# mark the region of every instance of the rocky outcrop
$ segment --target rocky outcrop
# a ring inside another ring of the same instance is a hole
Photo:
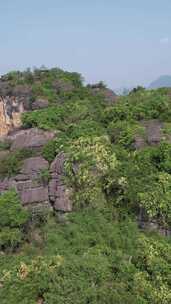
[[[150,120],[143,123],[143,124],[146,130],[147,142],[150,145],[156,145],[160,143],[162,139],[162,133],[163,123],[157,120]]]
[[[68,212],[72,212],[71,190],[67,188],[64,178],[65,173],[64,170],[65,155],[61,152],[56,158],[49,168],[48,162],[41,156],[33,157],[26,159],[23,164],[19,174],[14,177],[9,179],[7,178],[0,182],[0,193],[7,191],[11,188],[15,188],[19,195],[21,199],[23,206],[32,209],[39,208],[43,208],[54,209],[55,211]],[[49,170],[49,175],[50,181],[47,180],[45,181],[42,173]]]
[[[25,160],[19,174],[16,176],[10,179],[4,179],[6,180],[0,182],[0,192],[3,192],[13,187],[14,187],[19,194],[20,197],[23,205],[29,207],[31,207],[37,205],[42,207],[47,206],[45,207],[51,208],[50,201],[49,203],[48,186],[48,182],[46,185],[41,177],[41,172],[43,172],[43,170],[48,170],[49,166],[48,162],[46,160],[39,156],[40,157],[35,157],[29,158]]]
[[[109,104],[109,105],[115,103],[117,101],[118,97],[112,90],[107,88],[103,85],[102,85],[99,83],[100,84],[88,85],[88,87],[91,91],[91,93],[95,96],[99,96],[103,98],[105,102]]]
[[[23,102],[16,97],[0,97],[0,137],[5,137],[8,133],[9,131],[20,127],[21,125],[21,114],[24,110]]]
[[[59,80],[55,80],[53,83],[53,89],[55,90],[56,94],[71,92],[74,90],[74,86],[71,81],[65,81],[61,79],[57,79]]]
[[[161,141],[163,137],[163,130],[162,132],[163,127],[163,123],[158,120],[154,120],[156,119],[152,120],[144,121],[141,122],[141,126],[144,127],[144,136],[139,135],[137,134],[134,139],[134,147],[137,149],[141,149],[148,145],[152,146],[160,144]]]
[[[30,128],[32,129],[20,130],[16,132],[15,132],[7,137],[8,141],[12,142],[11,143],[11,151],[13,151],[19,149],[33,149],[38,151],[50,140],[54,138],[56,132],[46,131],[36,128]]]
[[[6,136],[8,133],[10,131],[20,127],[21,125],[21,113],[23,112],[31,109],[32,90],[30,86],[26,85],[18,85],[12,86],[9,81],[5,80],[1,78],[0,81],[0,137]]]
[[[144,208],[140,207],[139,210],[137,218],[137,222],[140,229],[149,231],[153,232],[157,232],[159,234],[163,236],[171,236],[171,227],[165,225],[161,223],[155,218],[149,218],[149,217],[146,212]]]
[[[24,162],[21,170],[21,174],[28,176],[31,178],[38,174],[43,170],[44,170],[48,169],[49,165],[47,161],[43,158],[40,156],[36,157],[32,157],[25,160]]]
[[[171,229],[167,227],[164,227],[160,225],[159,224],[157,221],[151,220],[152,221],[148,220],[150,221],[140,221],[138,222],[139,226],[139,228],[143,229],[144,230],[155,232],[156,232],[161,235],[164,236],[171,236]]]
[[[47,99],[36,99],[32,104],[32,110],[34,110],[43,109],[48,107],[49,103]]]
[[[51,165],[50,170],[51,176],[52,178],[49,184],[49,189],[50,201],[53,202],[54,209],[57,211],[70,212],[72,211],[72,204],[71,197],[72,191],[66,187],[64,179],[64,163],[66,158],[64,154],[65,153],[60,153],[55,159]]]

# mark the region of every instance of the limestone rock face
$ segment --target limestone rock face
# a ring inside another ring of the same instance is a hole
[[[11,131],[21,126],[21,113],[26,110],[30,110],[30,102],[32,95],[32,90],[30,86],[28,85],[18,85],[14,86],[8,81],[1,78],[0,81],[0,138],[5,136]]]
[[[5,137],[8,133],[10,131],[21,126],[21,114],[24,110],[24,107],[22,101],[21,101],[16,97],[0,97],[0,137]]]

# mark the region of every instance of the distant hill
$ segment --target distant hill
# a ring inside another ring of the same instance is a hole
[[[155,89],[163,87],[171,87],[171,75],[164,75],[162,76],[161,76],[150,84],[149,88],[151,89]]]

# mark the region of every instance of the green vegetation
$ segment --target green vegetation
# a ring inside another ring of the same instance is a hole
[[[106,103],[101,94],[95,94],[91,86],[84,87],[82,78],[79,74],[66,72],[56,69],[48,70],[43,68],[39,70],[9,73],[6,77],[13,87],[19,84],[31,86],[33,93],[33,100],[38,97],[49,99],[49,106],[45,109],[23,113],[23,124],[25,128],[35,127],[56,131],[56,138],[48,142],[43,149],[42,155],[51,163],[59,152],[63,152],[67,155],[65,166],[65,182],[72,190],[73,212],[69,214],[46,214],[35,223],[36,215],[32,214],[31,219],[28,214],[22,207],[14,190],[5,193],[0,198],[0,304],[27,304],[44,303],[53,304],[60,303],[97,304],[167,304],[171,303],[171,246],[170,237],[162,236],[157,232],[139,229],[137,219],[155,223],[168,231],[171,226],[171,100],[167,89],[149,90],[139,87],[135,89],[128,95],[118,97],[116,102]],[[18,172],[23,160],[27,155],[26,151],[10,152],[0,166],[0,177],[10,177]],[[160,123],[162,136],[155,142],[150,142],[144,122],[151,120]],[[50,177],[48,169],[40,173],[41,180],[47,185]],[[135,145],[136,137],[140,137],[145,144],[138,150]],[[97,88],[105,89],[102,82]]]
[[[28,220],[29,216],[26,210],[21,207],[21,203],[18,197],[18,196],[14,190],[12,190],[5,193],[1,196],[0,197],[0,220],[1,218],[0,225],[0,249],[3,250],[13,250],[17,248],[22,242],[24,238],[23,229],[24,225]]]
[[[7,150],[10,148],[10,143],[7,141],[0,141],[0,151]]]
[[[14,152],[9,153],[1,162],[0,167],[0,178],[8,177],[12,177],[12,176],[17,174],[21,168],[22,162],[25,158],[30,157],[34,154],[33,153],[31,150],[23,149],[22,149]]]
[[[152,235],[145,235],[139,231],[134,222],[129,218],[122,220],[116,219],[116,211],[105,209],[102,211],[93,210],[78,212],[68,217],[69,225],[62,225],[55,222],[51,217],[43,229],[44,235],[44,249],[40,252],[37,248],[32,248],[32,252],[28,252],[28,247],[19,255],[11,257],[0,256],[1,265],[1,269],[5,269],[1,274],[1,281],[0,296],[2,304],[11,303],[36,303],[40,298],[46,303],[88,303],[96,304],[102,303],[111,304],[116,303],[120,304],[127,303],[151,303],[157,304],[164,303],[170,303],[171,298],[170,289],[170,275],[171,247],[168,241]],[[35,255],[39,252],[38,256]]]

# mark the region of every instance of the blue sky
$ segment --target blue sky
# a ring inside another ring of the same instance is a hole
[[[162,74],[171,74],[171,0],[53,0],[0,0],[0,75],[14,69],[22,69],[35,66],[39,67],[43,64],[48,67],[56,66],[73,71],[81,72],[85,78],[87,82],[95,82],[101,80],[105,81],[110,87],[115,88],[122,86],[134,86],[138,84],[145,85],[152,81]]]

